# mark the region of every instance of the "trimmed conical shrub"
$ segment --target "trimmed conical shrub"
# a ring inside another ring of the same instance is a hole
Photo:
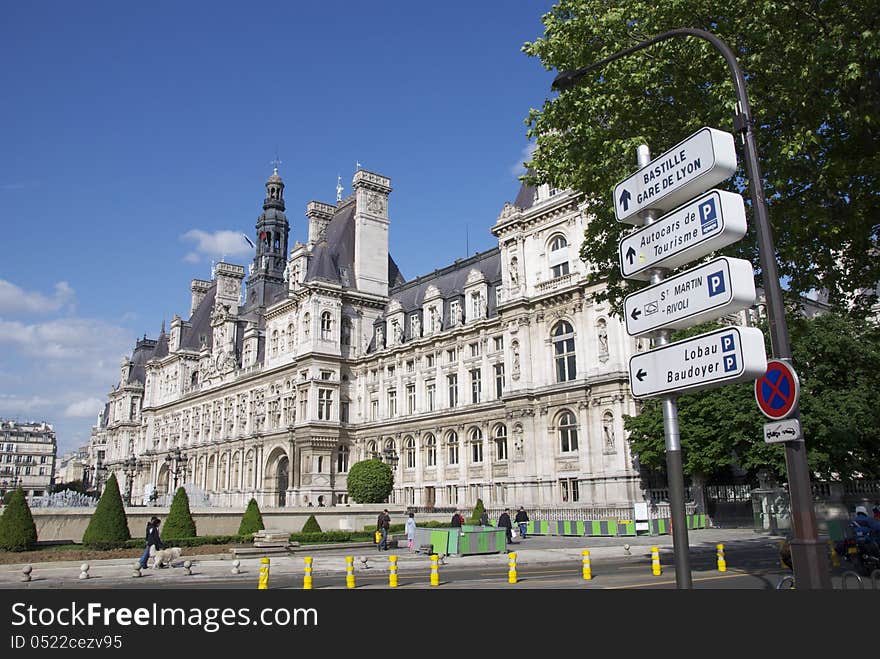
[[[239,536],[249,535],[264,529],[264,524],[259,507],[255,499],[251,497],[245,512],[242,517],[238,533]]]
[[[102,542],[124,541],[130,539],[130,534],[125,511],[115,474],[112,474],[106,483],[101,497],[86,529],[81,542],[86,545]]]
[[[167,539],[178,538],[187,538],[196,537],[197,533],[196,526],[189,507],[188,495],[183,487],[179,487],[174,496],[168,516],[160,531],[160,536],[164,542]]]
[[[485,510],[482,499],[478,499],[472,513],[471,517],[467,520],[470,525],[480,525],[480,518]]]
[[[23,491],[20,487],[12,493],[0,519],[0,551],[24,551],[35,548],[37,540],[36,526]]]
[[[301,533],[321,533],[322,530],[313,513],[308,518],[303,527]]]

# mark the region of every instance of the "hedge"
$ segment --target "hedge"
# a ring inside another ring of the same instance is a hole
[[[101,497],[85,531],[83,537],[83,545],[94,546],[99,543],[112,542],[124,542],[131,538],[124,507],[115,474],[112,474],[106,483]]]
[[[19,488],[12,493],[8,504],[0,517],[0,550],[18,552],[33,549],[37,542],[37,530],[23,490]]]

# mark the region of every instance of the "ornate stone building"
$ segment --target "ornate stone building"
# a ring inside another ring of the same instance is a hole
[[[352,195],[333,204],[314,201],[307,204],[308,242],[288,248],[289,225],[285,215],[284,184],[276,171],[266,183],[266,197],[256,225],[255,255],[250,268],[219,262],[210,281],[192,280],[192,302],[187,319],[176,316],[155,340],[142,338],[122,362],[120,380],[93,432],[91,452],[104,451],[105,463],[123,483],[122,462],[134,456],[144,464],[133,480],[135,494],[152,484],[162,493],[188,482],[206,491],[213,505],[242,505],[253,495],[262,506],[333,505],[347,502],[346,475],[352,463],[377,455],[395,461],[394,503],[424,506],[472,505],[478,497],[489,505],[623,504],[643,498],[623,428],[622,415],[636,412],[627,381],[627,361],[637,346],[605,306],[593,303],[578,249],[589,214],[582,197],[569,191],[523,186],[513,204],[506,203],[491,229],[499,246],[406,281],[388,252],[390,178],[364,170],[355,172]]]
[[[0,419],[0,496],[11,490],[22,488],[27,496],[38,496],[50,493],[53,480],[57,447],[55,430],[51,424],[44,422],[20,422],[13,420]]]

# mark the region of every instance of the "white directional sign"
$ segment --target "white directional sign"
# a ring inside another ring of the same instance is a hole
[[[651,279],[651,270],[656,267],[675,268],[702,257],[743,238],[747,230],[744,202],[740,195],[718,190],[712,190],[706,194],[680,207],[651,224],[629,234],[619,243],[619,256],[621,271],[624,278],[647,280]]]
[[[752,265],[748,260],[720,257],[702,265],[643,289],[626,297],[624,301],[624,309],[627,332],[632,336],[643,335],[659,329],[681,329],[746,308],[754,304],[756,296]]]
[[[733,136],[729,133],[706,127],[701,129],[614,187],[615,214],[618,221],[641,225],[643,220],[637,215],[641,210],[651,209],[664,212],[672,209],[733,175],[736,169],[736,156]]]
[[[631,356],[629,363],[630,382],[633,395],[637,398],[650,398],[678,392],[711,388],[722,385],[756,379],[764,374],[767,364],[763,335],[759,329],[746,327],[728,327]]]
[[[768,443],[772,443],[798,440],[802,438],[800,423],[798,419],[785,419],[787,420],[764,424],[764,440]]]

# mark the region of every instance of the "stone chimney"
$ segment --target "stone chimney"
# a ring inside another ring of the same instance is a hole
[[[206,295],[212,284],[212,282],[198,279],[193,279],[191,283],[191,294],[192,292],[190,318],[192,316],[199,305]]]

